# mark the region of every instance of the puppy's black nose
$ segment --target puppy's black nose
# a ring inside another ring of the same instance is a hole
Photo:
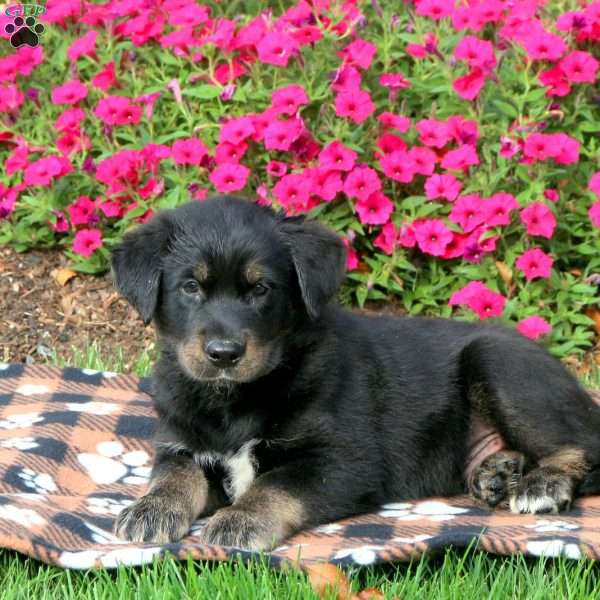
[[[245,352],[246,348],[244,343],[227,340],[214,339],[208,341],[205,345],[204,350],[210,361],[216,366],[224,368],[232,366],[240,360]]]

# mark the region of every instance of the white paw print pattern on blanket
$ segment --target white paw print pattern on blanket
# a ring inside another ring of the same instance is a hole
[[[122,483],[130,485],[143,485],[147,483],[150,473],[150,457],[148,453],[142,450],[125,452],[123,444],[117,441],[105,441],[97,444],[95,453],[81,453],[77,455],[78,460],[85,469],[90,478],[97,484],[105,484]]]

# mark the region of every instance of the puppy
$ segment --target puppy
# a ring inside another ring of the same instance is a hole
[[[230,196],[191,203],[161,214],[127,234],[113,252],[112,265],[117,288],[138,311],[145,323],[154,322],[160,345],[160,357],[155,367],[153,399],[158,418],[155,461],[147,493],[120,513],[114,526],[118,537],[138,542],[168,543],[181,539],[197,517],[212,515],[201,535],[206,543],[262,550],[275,546],[295,531],[370,510],[388,502],[464,492],[469,430],[475,421],[499,431],[508,448],[486,459],[469,480],[470,493],[490,506],[509,504],[512,512],[553,513],[569,508],[575,494],[600,490],[600,409],[559,362],[534,343],[506,328],[448,320],[357,315],[331,303],[344,278],[346,254],[340,238],[321,225],[299,217],[285,218],[270,209]]]

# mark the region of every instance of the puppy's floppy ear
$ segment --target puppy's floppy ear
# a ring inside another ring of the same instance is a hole
[[[115,287],[131,304],[138,311],[146,326],[152,319],[156,308],[162,270],[162,258],[167,249],[174,225],[166,212],[156,216],[146,224],[139,226],[125,234],[121,242],[113,249],[111,259],[111,268]]]
[[[346,249],[340,238],[331,230],[315,222],[302,220],[295,218],[282,220],[280,227],[285,242],[289,247],[297,276],[303,301],[305,305],[309,316],[313,319],[318,317],[324,305],[333,298],[344,280],[346,268]]]

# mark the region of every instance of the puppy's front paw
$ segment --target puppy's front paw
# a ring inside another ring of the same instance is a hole
[[[281,541],[275,533],[268,519],[252,512],[237,509],[233,507],[228,507],[219,510],[212,516],[201,534],[201,538],[208,544],[226,546],[231,546],[258,551],[270,549]]]
[[[505,501],[518,484],[521,478],[524,464],[524,456],[520,452],[512,451],[500,451],[493,454],[484,460],[474,473],[470,488],[470,492],[476,499],[480,500],[492,508],[496,507]]]
[[[510,508],[513,513],[529,513],[534,514],[557,513],[569,509],[573,499],[574,485],[572,477],[556,469],[541,467],[532,471],[523,478],[517,487],[514,494],[510,499]]]
[[[171,497],[152,494],[149,494],[140,498],[122,511],[117,517],[114,528],[115,534],[122,539],[135,542],[147,542],[161,544],[177,542],[186,535],[190,528],[193,520],[190,516],[180,505],[177,500]]]

